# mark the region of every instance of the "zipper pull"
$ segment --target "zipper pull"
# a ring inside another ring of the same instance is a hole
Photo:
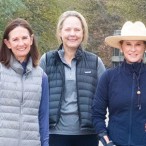
[[[138,105],[139,110],[141,110],[141,105]]]
[[[141,106],[140,104],[139,110],[141,110]]]

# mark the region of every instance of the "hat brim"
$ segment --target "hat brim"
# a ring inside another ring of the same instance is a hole
[[[111,47],[119,49],[121,49],[121,46],[120,41],[125,40],[139,40],[146,41],[146,36],[110,36],[105,38],[105,43]]]

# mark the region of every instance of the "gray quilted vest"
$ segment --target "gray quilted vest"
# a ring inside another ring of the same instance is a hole
[[[0,64],[0,146],[41,146],[39,130],[38,112],[40,103],[41,95],[42,87],[41,89],[43,71],[38,67],[34,68],[32,65],[32,61],[30,58],[26,68],[26,72],[27,73],[23,74],[23,68],[12,56],[11,58],[11,64],[10,68],[6,68],[4,65]]]

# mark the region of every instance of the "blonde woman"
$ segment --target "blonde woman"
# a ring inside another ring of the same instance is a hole
[[[88,29],[87,24],[85,19],[79,12],[73,11],[66,11],[60,16],[57,27],[57,37],[59,41],[60,45],[58,49],[46,53],[42,56],[41,61],[41,66],[47,74],[49,78],[50,92],[50,134],[49,145],[52,146],[97,146],[98,140],[94,129],[92,124],[91,111],[91,105],[94,95],[98,80],[103,72],[106,70],[100,58],[94,54],[84,50],[83,45],[87,42],[88,36]]]

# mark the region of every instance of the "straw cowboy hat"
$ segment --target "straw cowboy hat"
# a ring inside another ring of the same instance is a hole
[[[105,38],[105,40],[106,44],[112,47],[116,48],[121,49],[121,46],[120,41],[125,40],[141,40],[146,41],[146,28],[144,24],[142,22],[138,21],[134,22],[134,23],[130,21],[126,21],[121,30],[121,35],[111,36]]]

